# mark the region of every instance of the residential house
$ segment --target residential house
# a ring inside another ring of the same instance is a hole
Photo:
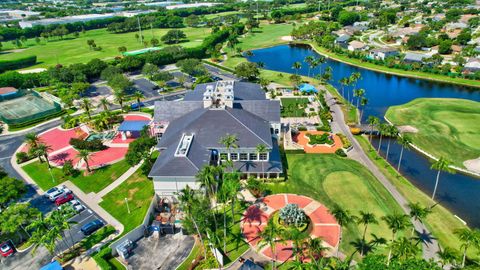
[[[442,20],[445,19],[445,14],[443,13],[437,13],[439,14],[435,14],[432,18],[433,21],[437,22]]]
[[[339,46],[343,48],[347,48],[348,46],[348,41],[350,40],[351,36],[346,34],[344,34],[339,36],[335,39],[334,43]]]
[[[369,51],[369,58],[379,60],[384,60],[389,57],[395,56],[399,54],[399,52],[397,49],[393,48],[376,48]]]
[[[405,55],[404,60],[405,63],[423,63],[423,60],[432,56],[428,54],[409,52],[408,51]]]
[[[367,49],[367,45],[364,43],[359,41],[353,40],[348,45],[348,50],[354,52],[363,51]]]
[[[206,165],[218,166],[226,163],[227,159],[232,162],[234,169],[239,171],[244,179],[251,176],[279,177],[283,172],[278,143],[278,138],[280,134],[280,101],[266,99],[265,93],[258,84],[234,81],[219,81],[217,82],[197,85],[194,90],[187,93],[183,101],[155,101],[154,120],[152,131],[157,137],[158,141],[157,148],[161,152],[149,174],[153,179],[155,192],[160,195],[173,195],[187,185],[195,189],[200,187],[196,181],[196,175]],[[221,143],[221,138],[229,134],[236,135],[236,147],[230,149]],[[258,153],[256,149],[257,145],[264,145],[268,150],[264,153]]]
[[[475,72],[480,71],[480,58],[472,58],[465,64],[464,69],[465,70],[471,72]]]
[[[445,25],[445,28],[447,31],[457,29],[464,29],[468,27],[469,26],[465,23],[461,22],[452,22],[450,23]]]

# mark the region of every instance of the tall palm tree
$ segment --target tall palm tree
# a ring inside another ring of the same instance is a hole
[[[388,140],[386,156],[386,161],[388,161],[390,147],[392,138],[396,138],[398,135],[398,129],[393,125],[387,125],[387,130]]]
[[[409,239],[405,237],[401,237],[400,239],[393,241],[391,245],[391,249],[392,251],[395,256],[406,259],[411,257],[418,253],[420,248],[416,245]]]
[[[446,247],[442,249],[443,248],[439,247],[439,251],[437,251],[437,254],[440,260],[439,260],[441,264],[442,269],[443,269],[445,265],[452,264],[456,264],[457,255],[455,250],[449,247]]]
[[[378,129],[380,136],[379,142],[377,150],[377,153],[378,155],[381,148],[382,144],[382,140],[383,136],[387,134],[388,130],[388,125],[384,123],[379,123],[378,125]]]
[[[81,108],[84,109],[87,115],[89,120],[91,120],[91,118],[90,109],[92,105],[90,100],[86,98],[84,98],[82,99]]]
[[[360,102],[360,107],[361,105],[359,120],[360,121],[362,120],[364,109],[367,104],[368,106],[368,99],[364,97],[361,97]]]
[[[436,193],[439,181],[439,179],[441,171],[444,171],[450,173],[455,173],[455,170],[451,168],[450,167],[450,162],[446,159],[442,157],[441,156],[438,160],[433,162],[431,166],[431,169],[434,169],[438,171],[436,176],[436,180],[433,193],[431,198],[434,200]]]
[[[142,99],[144,98],[144,95],[141,93],[143,92],[137,91],[136,91],[133,96],[136,100],[137,101],[137,105],[140,111],[141,98]]]
[[[263,144],[258,144],[256,147],[256,151],[258,156],[260,157],[263,154],[267,153],[268,151],[267,147]],[[264,166],[264,162],[260,161],[262,169],[262,177],[263,181],[265,179]]]
[[[410,221],[408,216],[404,214],[392,214],[382,217],[382,218],[386,223],[389,228],[392,232],[392,236],[391,243],[395,241],[397,233],[405,229],[411,225]],[[387,265],[389,265],[391,259],[392,253],[392,247],[391,245],[389,251],[388,256]]]
[[[260,249],[268,245],[272,251],[272,259],[271,263],[272,265],[272,269],[276,269],[275,265],[276,257],[276,245],[278,242],[282,242],[282,241],[279,236],[281,235],[282,231],[275,224],[272,217],[267,222],[267,224],[263,231],[260,232],[258,236],[261,240],[258,243],[258,248]]]
[[[283,231],[282,235],[283,239],[292,241],[293,247],[293,253],[296,261],[302,261],[304,248],[304,243],[305,245],[307,238],[308,240],[308,233],[300,231],[295,227],[294,227],[287,230]]]
[[[205,192],[210,199],[210,200],[214,198],[215,197],[215,193],[217,182],[214,166],[203,166],[199,171],[196,176],[196,180],[200,183],[200,187],[204,188]]]
[[[378,224],[378,220],[376,218],[375,214],[370,212],[360,211],[360,214],[357,220],[357,223],[363,225],[364,225],[364,229],[362,237],[363,240],[365,240],[366,233],[367,231],[368,225],[373,224]]]
[[[356,97],[356,107],[359,108],[360,99],[364,96],[365,92],[365,89],[359,88],[361,89],[354,89],[354,97]]]
[[[335,204],[329,211],[335,218],[337,222],[341,227],[350,223],[354,221],[356,217],[349,212],[349,211],[344,209],[340,206],[337,204]],[[340,235],[340,242],[342,239],[342,235]],[[337,248],[337,252],[338,254],[338,250]]]
[[[205,247],[202,235],[199,229],[199,226],[192,213],[192,207],[195,203],[195,190],[191,189],[188,185],[178,193],[178,198],[183,208],[187,215],[189,215],[192,220],[193,223],[202,244],[202,247]],[[207,258],[207,256],[205,248],[203,248],[204,256],[204,258]]]
[[[310,77],[310,71],[313,63],[315,59],[312,55],[308,55],[310,56],[306,56],[304,59],[304,62],[306,62],[308,67],[308,77]]]
[[[109,110],[108,106],[110,105],[109,101],[104,97],[102,98],[101,98],[99,102],[100,102],[99,104],[103,109],[105,111],[109,111]]]
[[[323,258],[322,253],[329,250],[329,248],[325,246],[323,246],[322,239],[320,238],[309,238],[307,242],[306,241],[307,251],[311,261],[315,263],[318,268],[318,258]]]
[[[345,99],[345,95],[344,91],[346,86],[350,85],[350,82],[349,77],[344,77],[340,79],[339,82],[341,84],[342,88],[342,95]]]
[[[42,144],[38,144],[36,148],[33,149],[33,150],[35,154],[40,160],[42,163],[41,157],[44,157],[47,164],[48,168],[51,168],[51,166],[48,159],[48,152],[52,150],[53,149],[49,146],[45,144],[41,143]]]
[[[397,141],[401,146],[401,150],[399,159],[397,169],[397,171],[400,171],[400,168],[403,156],[404,149],[408,149],[410,146],[411,141],[410,137],[406,134],[402,134],[400,137],[399,135]]]
[[[119,90],[121,91],[116,90],[115,92],[114,90],[114,94],[115,100],[120,106],[122,111],[124,111],[123,104],[125,96],[125,95],[124,91]]]
[[[301,69],[302,66],[300,62],[296,61],[298,62],[294,62],[292,66],[292,69],[295,69],[295,75],[298,75],[298,70]]]
[[[76,156],[76,157],[85,162],[87,172],[89,173],[91,172],[89,164],[89,162],[91,159],[91,153],[90,151],[85,149],[81,149],[77,155]]]
[[[413,203],[412,202],[408,203],[408,205],[409,209],[410,207],[409,216],[412,218],[417,221],[423,222],[423,221],[431,212],[431,208],[426,207],[422,207],[417,201],[417,203]],[[413,225],[412,227],[411,236],[413,236],[415,229]]]
[[[233,162],[230,158],[230,153],[232,148],[234,149],[238,148],[238,143],[237,145],[238,139],[237,135],[233,134],[229,134],[227,133],[226,135],[220,138],[219,143],[223,145],[224,145],[227,150],[228,157],[227,160],[227,165],[228,163],[231,167],[233,172]]]
[[[240,174],[237,172],[233,172],[228,174],[228,176],[227,180],[223,183],[228,191],[228,197],[229,197],[231,201],[232,220],[233,226],[235,223],[235,209],[237,197],[241,188],[240,178]]]
[[[371,115],[367,118],[367,121],[370,127],[369,141],[371,144],[372,138],[373,128],[378,125],[380,121],[379,118]]]
[[[32,132],[31,133],[27,133],[25,136],[25,142],[32,150],[32,148],[36,148],[40,141],[40,139],[37,134],[36,134]]]
[[[480,230],[478,229],[474,229],[472,230],[468,228],[461,228],[463,229],[459,229],[454,232],[459,238],[462,243],[461,248],[463,248],[462,267],[462,269],[465,265],[467,251],[469,247],[474,246],[478,248],[479,246],[480,248]]]

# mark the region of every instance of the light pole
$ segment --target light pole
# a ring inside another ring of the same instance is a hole
[[[125,196],[125,200],[127,208],[129,215],[131,213],[130,210],[128,202],[128,200]]]
[[[48,169],[50,173],[52,180],[53,183],[55,183],[55,180],[52,172],[50,166]]]

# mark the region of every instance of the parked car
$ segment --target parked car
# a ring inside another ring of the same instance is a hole
[[[102,221],[98,219],[97,219],[93,221],[88,223],[83,226],[82,226],[81,230],[84,235],[89,235],[91,234],[100,228],[104,225]]]
[[[140,104],[136,102],[134,103],[132,103],[130,107],[131,107],[131,110],[138,110],[142,107],[146,107],[145,106],[143,102],[140,102]]]
[[[55,203],[55,205],[59,206],[68,202],[74,199],[74,197],[72,193],[65,193],[60,196],[56,198]]]
[[[15,251],[15,250],[12,244],[11,245],[11,241],[9,241],[2,243],[0,246],[0,253],[3,257],[7,257],[13,255]]]
[[[85,206],[81,204],[78,200],[75,199],[70,201],[69,200],[68,205],[69,205],[78,213],[83,211],[84,209],[85,211]],[[64,205],[61,205],[57,208],[60,210],[68,204],[62,204]]]
[[[57,198],[64,194],[70,194],[72,193],[69,189],[64,186],[60,186],[62,187],[56,187],[51,189],[45,194],[50,201],[56,201]]]

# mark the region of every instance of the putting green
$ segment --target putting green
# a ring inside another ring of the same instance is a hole
[[[467,160],[480,158],[480,124],[480,103],[475,101],[460,99],[428,98],[420,98],[412,101],[403,105],[390,107],[386,113],[386,117],[397,126],[411,126],[419,131],[410,133],[413,143],[422,149],[437,157],[443,156],[448,159],[455,165],[460,167],[464,167],[463,162]]]

